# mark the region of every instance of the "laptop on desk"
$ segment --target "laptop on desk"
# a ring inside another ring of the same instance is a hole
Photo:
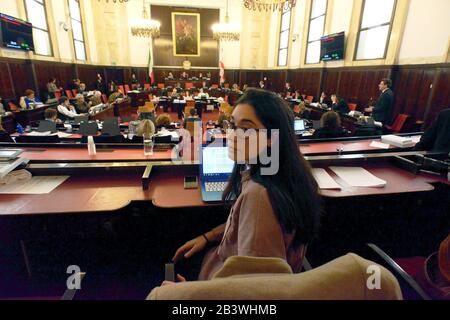
[[[306,124],[304,119],[296,119],[298,120],[294,120],[294,130],[296,135],[301,135],[309,130],[306,129]]]
[[[200,160],[201,158],[200,169],[200,177],[202,200],[206,202],[212,202],[221,201],[223,192],[225,189],[234,166],[234,162],[228,156],[228,148],[225,146],[207,146],[203,145],[201,149]]]

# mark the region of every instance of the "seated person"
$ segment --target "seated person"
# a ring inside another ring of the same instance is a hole
[[[55,109],[49,108],[45,110],[44,115],[46,121],[54,122],[57,124],[62,124],[62,122],[61,120],[57,118],[58,114],[58,113]]]
[[[301,119],[305,119],[309,120],[311,115],[311,113],[306,107],[306,106],[305,102],[301,102],[298,106],[298,112],[295,112],[294,110],[294,116],[297,118]]]
[[[188,78],[188,74],[185,72],[183,72],[180,77],[181,80],[187,80]]]
[[[171,124],[172,123],[170,115],[166,113],[165,113],[158,116],[155,121],[156,128],[169,127]]]
[[[209,98],[209,94],[206,92],[205,92],[203,88],[200,88],[198,95],[198,97],[203,98],[201,97]]]
[[[180,83],[178,81],[175,86],[174,91],[175,89],[177,93],[181,93],[183,90],[183,88],[182,88]]]
[[[201,121],[201,119],[197,114],[197,110],[194,108],[189,110],[189,114],[188,117],[185,117],[184,122],[184,128],[186,128],[187,121],[188,122]]]
[[[118,88],[115,88],[115,91],[110,95],[108,99],[108,103],[111,104],[115,103],[117,100],[124,97],[122,93],[120,92]]]
[[[152,137],[155,133],[156,132],[154,122],[148,119],[143,119],[145,120],[140,121],[135,135],[131,138],[131,142],[134,143],[143,143],[143,139],[144,135],[149,136],[147,137]]]
[[[437,152],[442,153],[450,153],[450,108],[442,110],[435,120],[427,130],[423,134],[419,143],[415,147],[416,150],[420,150]]]
[[[228,124],[230,124],[231,118],[232,109],[231,106],[224,104],[219,107],[219,117],[217,121],[217,125],[223,129],[228,129],[224,127],[224,121],[228,121]]]
[[[64,96],[59,99],[59,104],[57,108],[58,112],[64,117],[68,119],[72,119],[79,115],[75,107],[71,105],[69,99],[65,96]]]
[[[12,115],[12,112],[10,112],[8,105],[0,96],[0,116],[5,116]]]
[[[314,131],[313,138],[320,139],[333,138],[344,137],[348,135],[346,131],[341,126],[341,122],[339,114],[333,111],[328,111],[322,116],[320,121],[321,127]]]
[[[204,82],[203,80],[201,88],[205,91],[208,91],[209,89],[205,80]]]
[[[338,97],[337,94],[332,94],[331,97],[332,104],[331,107],[332,111],[339,112],[337,113],[344,114],[348,114],[350,110],[346,102]]]
[[[91,106],[95,107],[96,106],[103,104],[101,98],[101,92],[99,91],[95,91],[93,96],[90,98]]]
[[[86,102],[84,96],[81,94],[77,94],[76,97],[75,107],[78,113],[88,113],[89,111],[91,102],[89,103]]]
[[[332,104],[332,103],[330,99],[328,97],[325,92],[322,92],[320,97],[318,101],[320,105],[327,105],[329,108]]]
[[[20,105],[22,108],[23,109],[30,109],[32,105],[38,104],[42,104],[42,103],[36,96],[35,98],[35,93],[33,90],[29,89],[28,88],[25,92],[25,95],[22,100],[21,98]]]
[[[242,94],[242,92],[239,88],[239,87],[236,83],[232,85],[232,92],[239,93],[237,94]]]
[[[291,99],[297,100],[304,101],[304,99],[299,90],[295,90],[295,91],[291,97],[293,98]]]
[[[5,131],[3,127],[1,121],[2,123],[2,118],[0,115],[0,142],[10,142],[14,143],[14,140],[10,137],[9,133]]]
[[[78,93],[83,94],[86,92],[86,84],[84,83],[80,83],[78,91]]]

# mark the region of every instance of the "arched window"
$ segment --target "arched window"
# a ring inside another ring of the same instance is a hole
[[[48,27],[46,9],[44,0],[24,0],[27,18],[27,19],[33,26],[33,39],[35,50],[35,54],[40,55],[48,56],[52,56],[53,54],[52,46]]]

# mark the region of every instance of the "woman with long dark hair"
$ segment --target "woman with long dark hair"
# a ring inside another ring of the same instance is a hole
[[[203,261],[199,277],[200,280],[211,279],[227,258],[233,256],[279,257],[286,260],[295,272],[300,272],[307,245],[312,241],[318,228],[320,212],[320,198],[317,186],[309,165],[300,153],[293,129],[293,114],[285,102],[274,93],[259,89],[248,89],[239,100],[232,114],[232,124],[235,129],[241,129],[245,132],[253,129],[257,132],[267,132],[269,139],[265,147],[260,134],[257,139],[256,158],[248,150],[249,144],[247,140],[244,152],[236,141],[240,137],[235,134],[228,134],[229,156],[235,161],[238,154],[244,155],[245,159],[241,165],[237,161],[223,196],[224,202],[232,206],[227,223],[219,226],[208,232],[188,242],[177,250],[173,260],[176,261],[183,257],[187,258],[204,249],[208,243],[215,242],[221,243],[208,252]],[[261,159],[264,151],[270,154],[272,161],[278,161],[278,170],[270,174],[265,173],[268,166]],[[178,280],[185,280],[181,276]]]

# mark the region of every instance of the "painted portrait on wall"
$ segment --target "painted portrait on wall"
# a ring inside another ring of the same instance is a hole
[[[200,14],[196,13],[172,12],[172,26],[173,48],[173,56],[200,56]]]

